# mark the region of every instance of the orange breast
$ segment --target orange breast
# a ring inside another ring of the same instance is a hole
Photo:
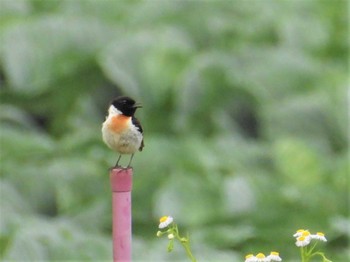
[[[120,133],[125,130],[128,126],[129,120],[130,122],[131,117],[126,116],[122,115],[116,115],[118,116],[113,116],[111,120],[109,125],[111,130],[117,133]]]

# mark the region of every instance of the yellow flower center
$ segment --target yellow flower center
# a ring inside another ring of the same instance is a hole
[[[304,229],[301,229],[297,230],[297,233],[300,233],[306,231]]]
[[[303,237],[308,236],[310,235],[310,232],[308,231],[303,231],[302,236],[305,236]]]
[[[324,233],[320,232],[317,232],[317,235],[323,237],[325,236]]]
[[[161,222],[161,223],[166,221],[168,218],[168,216],[165,216],[161,217],[159,221]]]
[[[245,256],[245,260],[246,259],[253,257],[253,254],[249,254]]]
[[[305,239],[305,237],[303,236],[301,236],[296,239],[299,241],[304,241]]]
[[[270,254],[275,256],[279,256],[279,252],[272,251]]]
[[[261,258],[265,258],[265,255],[263,253],[259,253],[255,256],[260,259]]]

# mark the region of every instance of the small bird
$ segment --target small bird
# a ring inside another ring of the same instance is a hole
[[[143,134],[143,130],[140,123],[134,116],[136,109],[142,107],[141,105],[135,102],[132,98],[125,96],[120,96],[113,100],[109,107],[108,111],[108,115],[102,125],[102,137],[107,146],[120,154],[118,159],[114,167],[118,167],[122,154],[131,154],[130,160],[128,166],[130,167],[134,154],[137,150],[142,151],[144,145]]]

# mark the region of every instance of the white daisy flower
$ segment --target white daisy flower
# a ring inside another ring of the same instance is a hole
[[[297,230],[295,234],[294,233],[293,237],[297,237],[301,236],[304,231],[306,231],[308,230],[300,229],[298,230]]]
[[[245,256],[245,262],[257,262],[258,261],[256,257],[252,254],[249,254]]]
[[[162,229],[169,226],[173,221],[173,218],[170,216],[165,216],[161,217],[159,221],[160,221],[159,228]]]
[[[297,239],[296,243],[295,241],[296,246],[301,247],[307,246],[310,242],[311,238],[306,236],[299,236]]]
[[[267,259],[270,261],[282,261],[281,257],[280,257],[278,252],[273,251],[270,253],[271,254],[267,256]]]
[[[318,232],[314,235],[310,235],[311,238],[314,239],[320,240],[324,242],[327,242],[327,238],[326,240],[324,233],[320,232]]]
[[[270,260],[262,253],[258,253],[256,256],[257,260],[255,261],[260,262],[269,262]]]

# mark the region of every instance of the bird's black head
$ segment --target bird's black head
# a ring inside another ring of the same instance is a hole
[[[136,110],[136,109],[141,107],[141,105],[137,104],[132,98],[125,96],[120,96],[113,100],[111,104],[117,109],[127,116],[133,116]]]

